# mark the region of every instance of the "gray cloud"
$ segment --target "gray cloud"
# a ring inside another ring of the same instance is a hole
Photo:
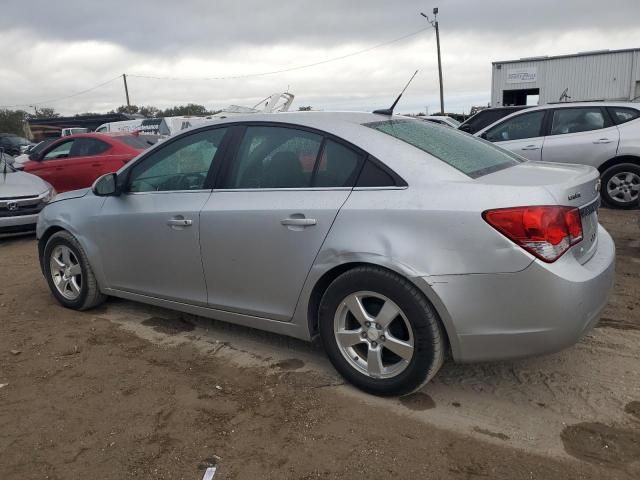
[[[95,2],[71,0],[65,2],[5,0],[1,8],[3,21],[0,32],[0,105],[25,104],[64,96],[97,85],[123,72],[165,77],[207,77],[268,71],[311,63],[359,50],[429,26],[418,13],[439,6],[442,35],[446,104],[449,111],[467,111],[471,105],[488,102],[491,61],[537,55],[561,54],[593,49],[634,47],[640,31],[637,21],[640,5],[638,0],[610,0],[605,6],[593,0],[575,0],[526,2],[487,0],[439,0],[436,4],[413,0],[391,1],[263,1],[147,0]],[[212,108],[234,103],[250,105],[270,93],[290,88],[297,96],[297,104],[329,109],[370,109],[387,104],[416,68],[422,70],[400,105],[403,111],[435,110],[438,102],[434,34],[430,30],[371,52],[311,68],[261,77],[219,81],[129,79],[133,103],[163,106],[194,101]],[[49,104],[65,113],[108,110],[125,102],[120,79],[93,91]]]

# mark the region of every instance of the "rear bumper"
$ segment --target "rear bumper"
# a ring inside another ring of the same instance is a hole
[[[615,258],[615,246],[611,236],[599,225],[597,251],[589,261],[582,266],[569,253],[551,265],[536,260],[523,271],[515,273],[458,275],[425,278],[446,309],[454,332],[448,330],[449,335],[456,335],[452,342],[454,360],[463,362],[497,360],[530,356],[555,352],[575,343],[594,326],[607,302],[614,278]]]
[[[11,217],[0,217],[0,236],[31,232],[35,231],[38,217],[38,214],[33,214],[31,215],[26,215]]]

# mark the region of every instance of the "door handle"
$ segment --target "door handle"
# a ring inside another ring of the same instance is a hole
[[[192,226],[192,220],[188,219],[180,219],[172,218],[167,221],[167,225],[171,226],[175,226],[184,227]]]
[[[603,138],[593,142],[595,144],[607,144],[612,142],[613,141],[607,138]]]
[[[285,226],[298,226],[303,227],[312,226],[317,224],[317,220],[310,218],[303,218],[290,217],[288,218],[282,219],[280,223]]]
[[[528,145],[524,147],[520,150],[526,151],[533,150],[538,150],[542,147],[535,145]]]

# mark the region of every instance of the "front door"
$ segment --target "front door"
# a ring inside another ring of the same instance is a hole
[[[530,160],[537,161],[541,160],[542,156],[542,151],[545,138],[543,131],[545,112],[544,110],[530,112],[518,114],[505,120],[491,128],[481,135],[485,139],[490,141],[501,147],[513,152]]]
[[[553,111],[550,131],[544,142],[544,147],[542,157],[543,161],[557,162],[578,163],[592,166],[597,168],[606,161],[616,156],[619,140],[619,132],[617,127],[611,124],[602,107],[582,107],[560,108]]]
[[[206,288],[200,252],[200,212],[212,192],[207,184],[209,173],[222,156],[221,144],[226,132],[225,128],[212,128],[169,141],[150,152],[124,173],[128,178],[124,193],[119,196],[107,197],[100,214],[98,242],[107,286],[114,289],[193,304],[206,305]]]
[[[283,321],[291,319],[306,277],[339,210],[349,196],[363,155],[342,144],[325,138],[321,134],[286,127],[266,126],[248,126],[244,132],[220,189],[215,189],[201,213],[201,245],[210,307]]]

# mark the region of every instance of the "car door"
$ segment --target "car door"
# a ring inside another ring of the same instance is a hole
[[[90,187],[95,180],[101,175],[108,172],[104,172],[102,168],[104,157],[108,155],[111,145],[103,141],[89,137],[80,137],[75,140],[71,149],[68,162],[65,171],[67,185],[70,190]]]
[[[210,195],[209,172],[216,168],[223,154],[222,146],[227,129],[218,127],[201,130],[167,141],[149,152],[120,174],[124,192],[120,195],[106,198],[100,213],[97,238],[103,269],[108,287],[122,291],[198,305],[206,305],[207,296],[200,252],[200,212]]]
[[[55,143],[45,150],[38,161],[30,161],[25,164],[25,171],[37,175],[51,184],[59,192],[64,192],[73,189],[70,172],[73,168],[71,153],[75,140],[71,139]]]
[[[616,156],[619,140],[619,130],[611,121],[608,115],[601,106],[590,106],[588,107],[580,107],[558,108],[551,111],[551,117],[549,133],[545,139],[542,157],[543,161],[577,163],[598,167],[606,161]]]
[[[544,130],[543,130],[545,114],[545,110],[538,110],[524,112],[508,118],[501,122],[489,128],[480,134],[481,137],[499,146],[524,157],[530,160],[537,161],[541,160],[544,140]]]
[[[364,155],[334,139],[326,139],[319,133],[291,127],[268,125],[251,125],[234,131],[234,151],[221,182],[206,203],[201,214],[201,249],[208,291],[208,303],[212,308],[284,321],[291,320],[303,284],[319,250],[339,210],[349,196]]]

